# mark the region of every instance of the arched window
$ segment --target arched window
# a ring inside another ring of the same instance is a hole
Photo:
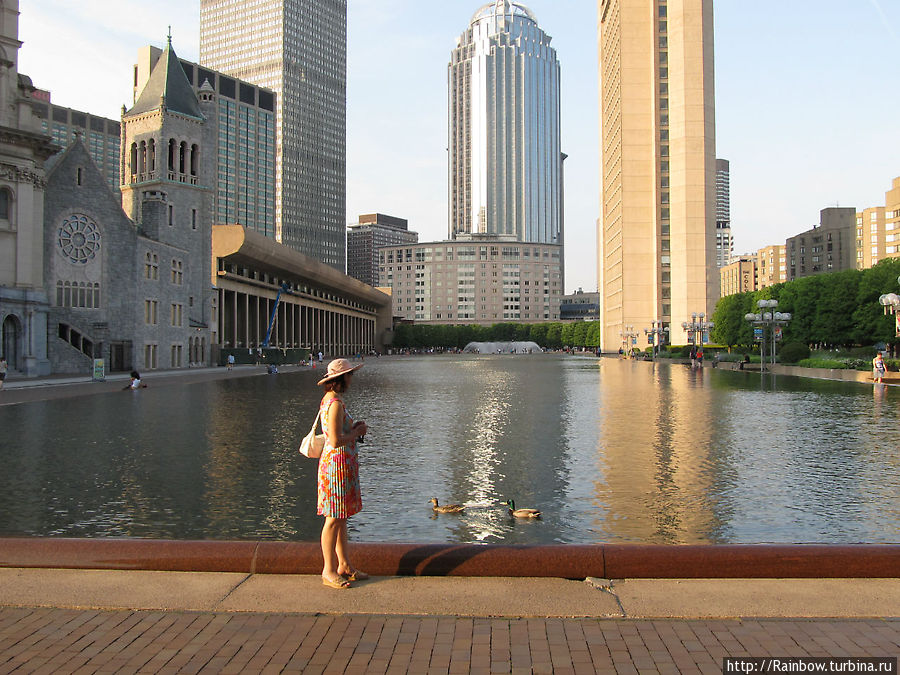
[[[10,220],[10,208],[12,200],[12,192],[7,188],[0,188],[0,219],[6,220]]]
[[[63,306],[63,285],[62,281],[57,281],[56,286],[56,306],[61,307]]]
[[[150,139],[148,145],[148,171],[152,173],[155,172],[156,166],[156,154],[155,139]]]
[[[187,146],[186,142],[181,142],[180,146],[179,159],[179,173],[184,175],[185,171],[186,161]]]
[[[93,288],[93,308],[100,308],[100,283],[94,283]]]
[[[62,306],[67,307],[72,307],[72,291],[70,282],[66,281],[64,284],[64,291],[63,302]]]
[[[136,182],[136,176],[138,169],[138,154],[137,143],[133,142],[131,145],[130,153],[129,170],[130,168],[131,183]]]
[[[139,146],[138,165],[138,173],[140,176],[139,180],[144,180],[147,178],[144,175],[146,171],[147,161],[147,152],[146,141],[141,141]]]
[[[191,149],[190,173],[193,177],[198,175],[199,156],[199,146],[196,144],[192,144]]]
[[[168,150],[168,172],[174,172],[175,170],[176,160],[177,144],[174,139],[169,139]]]

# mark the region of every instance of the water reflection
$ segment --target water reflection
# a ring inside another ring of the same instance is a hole
[[[900,538],[899,389],[770,376],[610,359],[505,355],[368,360],[346,398],[349,410],[371,427],[360,453],[364,511],[350,520],[352,538],[366,541],[550,543],[631,542],[896,542]],[[318,372],[309,371],[0,407],[0,424],[6,439],[0,449],[0,533],[19,534],[316,540],[322,522],[315,514],[315,463],[295,452],[319,405]],[[542,521],[515,521],[500,503],[509,498],[544,512]],[[427,502],[431,498],[468,505],[464,515],[435,515]]]

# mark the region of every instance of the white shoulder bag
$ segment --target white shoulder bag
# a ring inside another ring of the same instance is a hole
[[[303,455],[310,458],[316,459],[320,457],[323,451],[325,443],[325,434],[316,434],[316,428],[319,423],[321,411],[316,417],[308,434],[302,441],[299,448],[299,452]]]

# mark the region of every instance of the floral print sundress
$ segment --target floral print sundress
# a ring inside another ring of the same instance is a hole
[[[326,438],[324,448],[318,464],[318,487],[317,511],[318,515],[340,518],[348,518],[361,511],[362,507],[359,477],[359,468],[357,447],[355,442],[337,448],[333,447],[328,432],[328,409],[332,400],[338,400],[343,417],[343,433],[348,434],[354,421],[347,412],[342,399],[338,397],[325,397],[320,405],[321,425]]]

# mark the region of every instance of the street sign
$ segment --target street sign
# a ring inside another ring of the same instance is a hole
[[[635,345],[637,344],[637,336],[632,336],[632,344]]]
[[[763,339],[763,329],[761,328],[754,328],[754,339],[757,341],[762,341]]]
[[[652,334],[648,334],[647,337],[647,341],[648,345],[653,345],[654,343],[654,335]]]
[[[105,363],[104,359],[93,359],[92,381],[105,381]]]

